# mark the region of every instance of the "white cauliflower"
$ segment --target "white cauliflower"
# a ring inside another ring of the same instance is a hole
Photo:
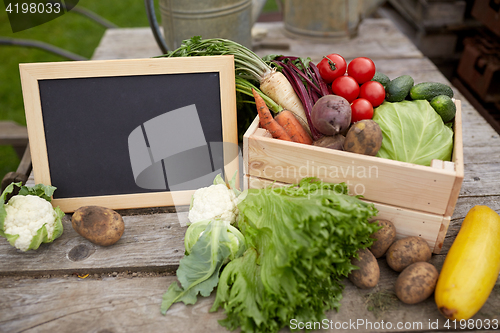
[[[13,196],[5,206],[6,216],[4,223],[4,232],[11,235],[19,235],[15,242],[15,247],[23,251],[27,251],[31,243],[32,239],[37,233],[37,231],[45,225],[47,230],[48,238],[52,238],[54,230],[56,215],[51,203],[37,196],[30,195],[24,196]]]
[[[235,222],[238,214],[237,202],[238,203],[237,197],[234,191],[230,189],[224,184],[219,183],[196,190],[193,195],[192,202],[188,217],[191,223],[206,220],[210,220],[216,218],[226,221],[231,224]]]
[[[12,245],[21,250],[25,251],[38,248],[42,242],[46,243],[51,242],[62,234],[63,229],[61,219],[64,214],[59,208],[54,209],[49,200],[55,188],[38,185],[34,188],[21,187],[19,183],[9,185],[0,198],[0,235],[5,237]],[[3,204],[7,194],[13,191],[13,185],[19,186],[21,189],[20,194],[12,197],[7,204]]]

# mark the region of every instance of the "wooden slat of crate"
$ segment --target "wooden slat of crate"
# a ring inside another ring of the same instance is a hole
[[[378,203],[373,203],[378,211],[377,218],[389,220],[395,225],[397,233],[397,238],[401,238],[411,236],[419,236],[426,240],[433,252],[437,254],[441,251],[450,220],[449,216],[445,217],[441,215],[433,214],[395,207],[389,205]],[[276,187],[286,186],[288,184],[267,179],[245,175],[244,178],[244,188],[262,189],[269,186]],[[364,201],[371,202],[369,200]]]
[[[454,141],[452,157],[453,167],[451,162],[447,161],[444,162],[443,169],[452,171],[454,166],[455,179],[446,209],[443,215],[446,216],[452,216],[459,196],[464,177],[464,167],[463,144],[462,119],[462,108],[460,100],[455,100],[457,111],[454,121],[453,127],[454,137]]]
[[[306,150],[294,143],[282,142],[271,138],[250,136],[248,140],[249,144],[248,175],[275,180],[286,183],[296,183],[305,177],[315,176],[329,182],[347,182],[352,193],[362,195],[371,200],[392,205],[439,214],[444,214],[447,209],[449,198],[455,179],[455,174],[452,172],[374,158],[369,158],[362,156],[354,160],[351,153],[339,151],[328,151],[324,148],[318,147],[311,147]]]

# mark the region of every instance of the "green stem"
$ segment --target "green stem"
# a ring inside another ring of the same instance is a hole
[[[236,91],[247,95],[253,98],[252,88],[263,98],[270,110],[272,110],[275,114],[283,110],[283,107],[282,107],[270,98],[254,85],[245,79],[239,77],[235,77],[236,87]]]
[[[233,55],[235,60],[236,74],[242,74],[251,76],[256,81],[261,82],[266,75],[272,71],[271,67],[264,62],[258,55],[244,46],[230,40],[218,38],[208,39],[203,40],[199,35],[188,40],[185,40],[179,48],[160,57],[174,57],[197,56],[224,55]]]

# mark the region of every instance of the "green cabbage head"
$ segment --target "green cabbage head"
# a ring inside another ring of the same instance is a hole
[[[432,159],[447,161],[451,160],[453,145],[453,133],[452,129],[443,123],[442,119],[432,107],[427,100],[415,100],[391,103],[387,101],[375,109],[373,120],[380,126],[383,137],[382,145],[377,155],[379,157],[426,166],[430,166]]]

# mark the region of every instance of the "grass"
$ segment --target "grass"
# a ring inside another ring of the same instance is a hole
[[[32,39],[45,42],[91,59],[93,53],[104,33],[105,28],[93,21],[75,12],[70,12],[47,23],[16,33],[12,32],[5,8],[4,1],[0,4],[0,36],[12,38]],[[18,63],[62,61],[67,60],[56,55],[41,50],[23,47],[0,45],[0,74],[0,120],[12,120],[22,125],[26,125]],[[144,27],[149,26],[143,0],[104,1],[100,0],[80,0],[77,6],[90,10],[120,27]],[[0,180],[6,173],[16,170],[19,163],[19,159],[11,146],[0,146]],[[268,0],[263,11],[277,11],[275,0]],[[158,15],[158,0],[155,1]]]

